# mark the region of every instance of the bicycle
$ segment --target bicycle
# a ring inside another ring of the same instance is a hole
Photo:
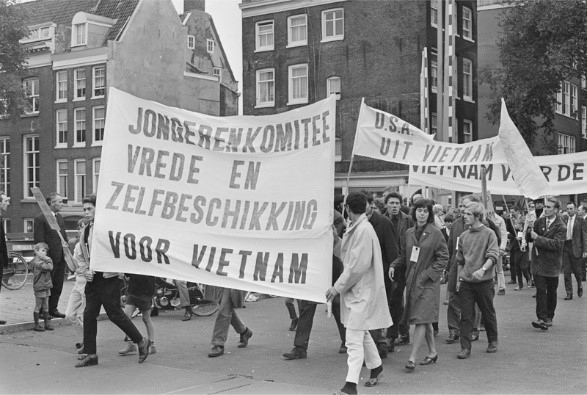
[[[26,284],[29,273],[32,271],[24,257],[18,253],[14,252],[8,252],[8,263],[3,270],[1,284],[6,288],[10,290],[17,290],[21,288]]]

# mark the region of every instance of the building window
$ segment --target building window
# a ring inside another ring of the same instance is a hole
[[[57,181],[56,190],[61,196],[65,197],[69,196],[67,195],[68,189],[67,191],[68,179],[68,160],[59,160],[56,162],[57,168]]]
[[[337,137],[336,139],[335,137],[335,161],[341,161],[342,159],[342,139]]]
[[[80,24],[75,24],[73,27],[73,38],[72,42],[73,42],[72,46],[85,45],[86,43],[86,25],[87,24],[84,23]]]
[[[75,139],[74,146],[85,146],[86,138],[86,112],[85,108],[78,108],[74,110],[75,135]]]
[[[574,153],[575,151],[575,137],[559,133],[558,136],[558,153],[561,154]]]
[[[207,52],[210,53],[214,53],[215,41],[211,39],[207,39]]]
[[[274,21],[264,21],[256,23],[256,51],[265,51],[274,49]]]
[[[96,193],[98,185],[101,160],[100,158],[96,158],[94,159],[93,160],[93,193]]]
[[[587,89],[587,77],[583,75],[581,78],[581,88],[586,89]]]
[[[438,27],[438,4],[436,0],[431,0],[430,3],[430,7],[431,15],[430,20],[431,26],[436,27]]]
[[[329,95],[334,94],[336,95],[336,99],[338,100],[340,99],[341,91],[341,78],[336,76],[335,77],[331,77],[327,79],[327,96],[331,96]]]
[[[39,157],[39,137],[36,135],[24,136],[23,155],[24,162],[23,166],[24,174],[23,173],[24,181],[24,186],[23,197],[33,197],[33,195],[30,188],[35,187],[39,187],[40,166]]]
[[[101,107],[93,107],[93,123],[94,139],[94,143],[102,143],[104,135],[105,117],[105,109],[102,105]]]
[[[190,49],[195,49],[195,36],[193,35],[188,35],[187,38],[187,47]]]
[[[7,118],[8,116],[8,101],[9,100],[0,98],[0,119]]]
[[[307,15],[302,15],[293,16],[288,18],[288,47],[307,45]]]
[[[10,197],[10,138],[1,138],[0,141],[0,191],[5,192]]]
[[[344,9],[335,9],[333,10],[322,11],[322,42],[327,41],[340,40],[344,39]]]
[[[431,115],[430,122],[430,134],[436,134],[438,130],[437,127],[437,115],[436,113],[432,113]]]
[[[214,67],[213,70],[213,75],[217,77],[218,77],[219,82],[221,79],[221,68]]]
[[[39,78],[31,78],[33,79],[28,79],[23,82],[26,95],[28,99],[29,104],[26,110],[26,114],[37,114],[39,111]]]
[[[472,30],[473,22],[473,16],[472,11],[470,8],[466,7],[462,7],[462,34],[464,39],[473,40],[473,28]]]
[[[275,105],[275,90],[274,69],[265,69],[263,70],[259,70],[256,72],[257,82],[257,88],[256,97],[257,95],[256,106],[259,107],[269,107]]]
[[[67,72],[68,71],[64,70],[62,71],[58,71],[56,74],[56,101],[61,102],[67,101]]]
[[[102,66],[97,66],[93,67],[93,98],[99,98],[105,96],[105,82],[106,74],[105,65],[100,65]]]
[[[578,86],[573,84],[571,84],[571,112],[570,116],[573,118],[578,120],[579,118],[578,93]]]
[[[74,160],[74,201],[77,203],[81,203],[82,200],[86,193],[86,164],[85,160],[81,159],[82,160]]]
[[[431,61],[430,70],[430,86],[432,90],[432,92],[436,93],[437,92],[438,80],[438,69],[437,54],[434,52],[432,52],[430,57]]]
[[[463,99],[469,101],[473,101],[473,64],[471,60],[463,58]]]
[[[52,32],[50,27],[48,26],[42,26],[44,27],[40,27],[29,30],[29,34],[27,38],[22,40],[21,41],[21,42],[25,40],[28,41],[48,40],[52,39]]]
[[[34,231],[34,219],[32,218],[27,218],[23,219],[23,229],[25,233],[33,233]]]
[[[288,88],[289,93],[288,98],[288,105],[295,104],[302,104],[308,102],[308,64],[304,64],[300,65],[288,66]]]
[[[56,125],[57,143],[56,147],[67,147],[67,136],[68,132],[67,109],[61,109],[56,111]]]
[[[559,91],[557,91],[557,97],[556,110],[555,112],[559,114],[563,114],[563,83],[561,83]]]
[[[75,95],[74,99],[84,99],[86,95],[86,84],[85,69],[82,68],[74,70],[74,87]]]
[[[582,106],[581,109],[581,114],[582,136],[587,139],[587,108],[586,106]]]
[[[463,122],[463,143],[467,143],[473,141],[473,125],[472,121],[464,119]]]
[[[562,110],[563,110],[562,114],[568,116],[570,116],[570,83],[566,81],[564,81],[562,85],[563,89],[562,96]]]

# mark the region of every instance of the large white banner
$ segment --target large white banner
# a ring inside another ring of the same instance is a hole
[[[213,117],[167,106],[141,99],[115,89],[110,89],[99,180],[96,214],[90,263],[94,270],[145,274],[321,302],[331,282],[335,121],[335,101],[333,97],[286,113],[268,116]]]
[[[435,141],[433,136],[425,133],[419,129],[395,116],[370,107],[362,103],[355,137],[353,154],[386,161],[414,165],[439,166],[478,164],[508,163],[499,137],[495,137],[462,144]]]
[[[569,154],[534,157],[550,187],[550,190],[558,195],[565,195],[585,193],[587,189],[587,152]],[[412,185],[421,185],[458,191],[481,192],[481,165],[467,165],[446,167],[430,166],[417,166],[410,166],[409,178]],[[486,166],[487,189],[494,194],[520,195],[521,194],[514,180],[510,167],[506,164],[495,164]]]

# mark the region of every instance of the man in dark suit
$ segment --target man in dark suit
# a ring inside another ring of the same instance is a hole
[[[533,327],[546,331],[551,326],[557,303],[557,292],[559,277],[561,269],[561,257],[567,233],[565,225],[558,215],[560,204],[559,200],[553,197],[545,198],[544,209],[544,216],[535,221],[533,229],[527,236],[527,241],[535,243],[532,252],[532,271],[536,288],[536,310],[537,320],[532,322]]]
[[[4,192],[0,192],[0,273],[3,273],[4,269],[8,263],[8,258],[5,232],[3,224],[2,214],[6,211],[9,204],[10,199]],[[6,321],[0,319],[0,325],[6,324]],[[0,290],[2,287],[0,284]]]
[[[562,263],[564,275],[564,281],[566,293],[565,301],[573,299],[573,287],[571,274],[573,274],[577,282],[577,295],[582,298],[583,290],[581,282],[582,278],[582,262],[583,258],[587,257],[587,222],[578,214],[576,206],[572,201],[567,204],[568,219],[566,219],[567,233],[566,240],[564,244]]]
[[[67,239],[63,217],[59,214],[63,205],[63,197],[56,192],[52,192],[46,200],[60,228],[60,232],[63,237],[63,244],[57,231],[51,229],[49,223],[42,212],[34,218],[34,243],[45,242],[49,247],[49,256],[53,262],[53,268],[51,275],[53,287],[49,299],[49,313],[52,317],[61,318],[65,318],[65,315],[58,311],[58,303],[62,291],[65,273],[66,263],[63,248],[68,248]]]

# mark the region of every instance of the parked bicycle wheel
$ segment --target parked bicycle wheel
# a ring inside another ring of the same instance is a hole
[[[195,315],[200,316],[209,316],[214,314],[218,311],[219,307],[217,303],[213,302],[209,301],[211,302],[199,304],[197,305],[192,307],[192,310]]]
[[[8,289],[12,290],[16,290],[22,288],[26,283],[29,271],[28,264],[24,258],[18,253],[11,252],[7,254],[9,259],[7,266],[4,268],[2,278],[2,285]]]

